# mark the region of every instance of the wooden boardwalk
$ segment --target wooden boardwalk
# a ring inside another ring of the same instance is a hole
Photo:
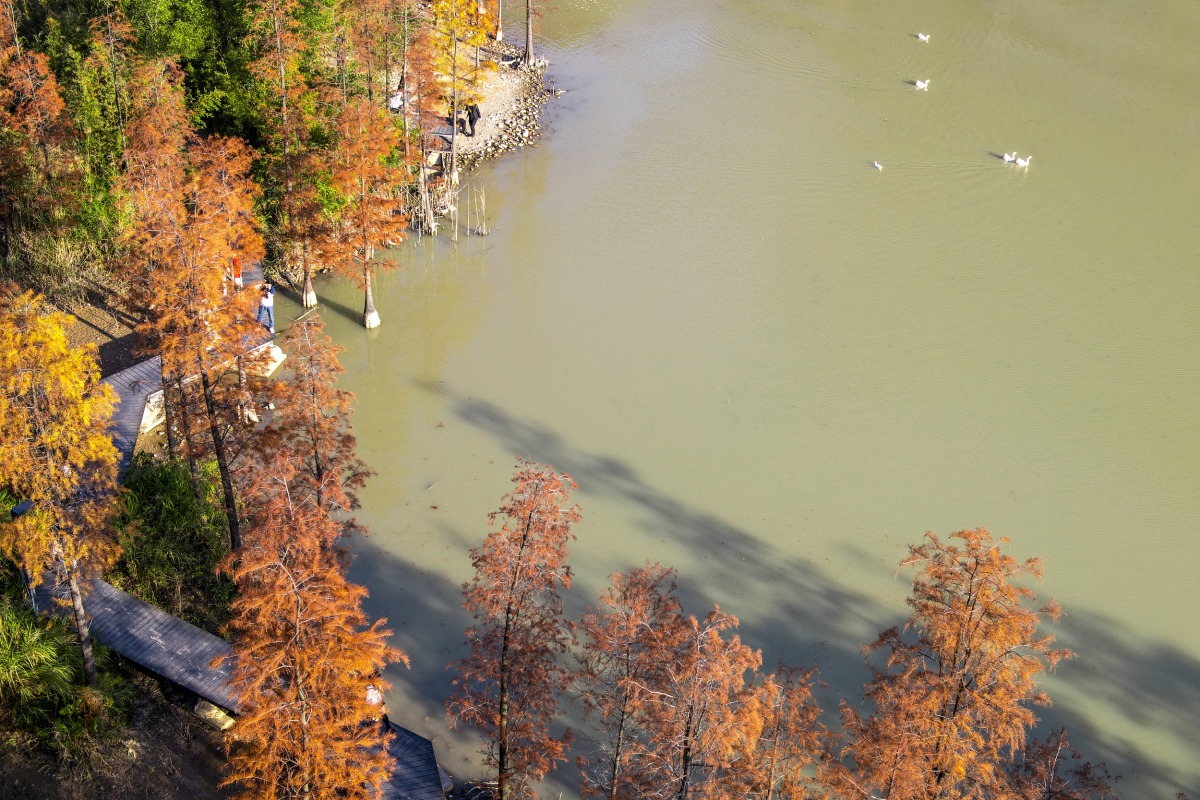
[[[124,658],[236,716],[239,701],[228,686],[233,672],[232,646],[226,640],[197,627],[131,595],[102,580],[94,580],[84,600],[93,639]],[[430,741],[392,722],[387,731],[387,748],[394,761],[394,773],[379,795],[386,800],[444,800],[440,773]],[[161,358],[155,357],[102,379],[118,394],[117,406],[109,428],[120,455],[119,474],[123,474],[131,463],[150,395],[162,389]],[[41,586],[33,594],[34,607],[40,611],[60,611],[70,605],[66,586],[54,586],[55,576],[47,573]],[[264,278],[260,266],[256,264],[243,270],[244,291],[255,291]],[[250,343],[251,349],[259,349],[273,342],[264,329],[262,341]],[[217,658],[224,658],[220,666],[212,666]]]
[[[149,671],[230,712],[237,712],[237,700],[228,687],[233,662],[227,660],[219,667],[211,667],[213,659],[232,654],[231,645],[225,640],[176,617],[125,592],[102,580],[94,580],[85,596],[84,605],[90,620],[90,632],[95,641]],[[68,599],[66,586],[52,587],[45,581],[34,594],[37,610],[51,610],[54,602]]]
[[[162,358],[157,356],[102,379],[103,383],[110,385],[117,394],[117,404],[109,426],[113,441],[119,453],[118,475],[123,475],[131,464],[148,403],[152,395],[162,389]],[[261,265],[256,263],[243,268],[243,291],[255,291],[264,278]],[[251,342],[248,346],[254,351],[270,345],[274,340],[264,329],[260,341]]]
[[[381,787],[379,800],[444,800],[440,768],[437,763],[431,741],[392,722],[388,726],[389,737],[387,747],[393,763],[393,772],[388,782]]]
[[[95,641],[146,670],[181,687],[233,715],[237,715],[239,703],[229,686],[233,670],[232,646],[225,640],[138,599],[102,580],[95,580],[85,599],[85,608],[91,620],[91,634]],[[378,800],[444,800],[441,774],[431,741],[393,722],[381,731],[393,763],[393,773],[381,790]],[[65,599],[65,586],[52,591],[45,583],[34,595],[37,608],[50,609],[53,594]],[[212,666],[214,660],[224,657],[218,667]]]
[[[147,404],[152,393],[162,389],[162,357],[154,357],[105,378],[102,382],[111,386],[117,394],[118,400],[114,414],[110,421],[110,431],[114,444],[119,452],[118,474],[123,475],[131,463]]]
[[[84,606],[91,617],[91,632],[97,641],[125,658],[230,712],[237,711],[237,699],[231,692],[229,686],[233,664],[228,658],[218,668],[210,666],[215,658],[231,656],[233,647],[226,641],[102,581],[94,581]]]

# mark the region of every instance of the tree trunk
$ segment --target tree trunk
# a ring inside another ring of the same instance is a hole
[[[90,628],[83,604],[81,591],[75,569],[70,565],[64,565],[67,572],[76,626],[81,646],[86,683],[90,687],[95,687],[97,683],[97,674],[90,633]]]
[[[494,37],[496,42],[502,42],[504,36],[502,22],[502,10],[503,0],[497,0],[497,23]]]
[[[511,638],[511,621],[513,612],[510,592],[510,600],[505,612],[504,628],[502,632],[500,662],[498,669],[498,692],[499,696],[497,740],[497,800],[506,800],[509,769],[508,758],[508,738],[509,673],[508,654]]]
[[[526,0],[526,29],[525,46],[524,63],[528,65],[532,63],[534,58],[533,53],[533,15],[534,11],[533,4],[533,0]]]
[[[625,733],[626,723],[629,717],[628,710],[628,698],[622,702],[622,710],[615,743],[609,781],[605,795],[607,800],[617,800],[617,785],[621,772],[621,763],[624,755],[625,745]]]
[[[368,329],[372,329],[380,326],[380,318],[375,306],[373,299],[371,279],[371,270],[368,264],[364,268],[365,294],[363,324]]]
[[[452,89],[451,104],[451,121],[452,132],[450,166],[448,174],[452,184],[456,183],[457,167],[458,110],[458,85],[457,34],[453,40],[452,51],[451,78]]]
[[[187,406],[187,398],[182,379],[177,376],[174,380],[178,396],[178,408],[181,421],[186,452],[194,493],[198,501],[203,502],[203,491],[193,438],[191,419]],[[168,401],[168,396],[164,394],[164,402]]]
[[[400,47],[400,74],[398,87],[401,98],[401,112],[403,136],[404,156],[405,163],[409,163],[410,149],[409,120],[408,111],[408,50],[409,46],[408,5],[406,1],[403,9],[402,28]]]
[[[218,425],[216,404],[213,395],[213,387],[206,372],[202,368],[199,373],[211,435],[213,442],[214,453],[221,479],[230,540],[229,545],[231,550],[238,550],[241,544],[240,529],[235,495],[228,461],[228,457]]]
[[[237,374],[239,391],[238,416],[243,423],[249,425],[255,424],[260,420],[254,407],[254,402],[249,387],[248,378],[243,357],[239,355],[236,359]]]
[[[167,441],[168,453],[171,458],[178,458],[179,454],[177,435],[174,427],[175,423],[175,416],[170,398],[169,386],[167,380],[162,380],[164,425]]]
[[[305,256],[303,288],[303,296],[302,300],[304,308],[311,308],[317,306],[317,299],[312,281],[312,268]]]

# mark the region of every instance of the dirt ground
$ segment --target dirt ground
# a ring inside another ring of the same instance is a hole
[[[185,709],[163,698],[153,680],[137,675],[135,686],[136,698],[129,727],[112,738],[96,744],[87,760],[70,762],[12,747],[0,748],[0,800],[78,800],[82,798],[102,798],[106,800],[184,800],[220,798],[226,794],[218,789],[224,758],[220,750],[222,737]]]
[[[135,334],[133,328],[138,321],[120,306],[115,291],[107,287],[96,286],[88,290],[86,303],[60,309],[74,317],[74,321],[67,331],[68,340],[74,346],[90,343],[95,344],[102,378],[116,373],[145,358],[135,353]]]

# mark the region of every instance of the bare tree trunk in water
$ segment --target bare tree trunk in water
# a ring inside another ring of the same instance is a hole
[[[303,308],[311,308],[317,306],[317,299],[312,281],[312,271],[311,266],[307,262],[304,267],[303,294]]]
[[[364,265],[365,297],[363,324],[368,329],[372,329],[380,326],[380,318],[374,304],[373,299],[371,280],[371,270],[368,264]]]

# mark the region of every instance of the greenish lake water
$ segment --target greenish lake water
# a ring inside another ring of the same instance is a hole
[[[458,777],[471,773],[479,743],[469,732],[448,732],[441,706],[450,689],[446,663],[463,654],[459,585],[471,575],[466,549],[481,542],[518,455],[550,463],[580,483],[572,612],[593,601],[613,571],[654,559],[677,567],[688,608],[701,614],[715,602],[742,619],[741,635],[774,661],[821,665],[827,706],[858,694],[864,675],[858,648],[902,617],[910,578],[894,566],[921,534],[982,525],[1012,540],[1011,553],[1046,560],[1039,596],[1056,598],[1067,611],[1055,634],[1078,654],[1044,684],[1056,702],[1042,717],[1069,725],[1072,742],[1124,775],[1126,798],[1200,794],[1200,415],[1200,47],[1200,5],[1190,0],[871,3],[848,0],[561,0],[542,26],[554,84],[567,92],[549,106],[543,142],[471,175],[468,188],[485,190],[491,236],[412,240],[395,253],[403,268],[380,278],[376,298],[384,326],[371,334],[356,325],[362,300],[347,284],[318,284],[332,335],[346,347],[344,387],[357,393],[359,452],[379,473],[362,495],[371,538],[356,543],[353,577],[371,589],[370,611],[387,617],[414,666],[389,672],[393,718],[434,739],[441,762]],[[575,794],[571,766],[545,785],[546,796]],[[1026,171],[998,158],[1014,150],[1034,158]],[[506,8],[511,34],[521,11]]]

